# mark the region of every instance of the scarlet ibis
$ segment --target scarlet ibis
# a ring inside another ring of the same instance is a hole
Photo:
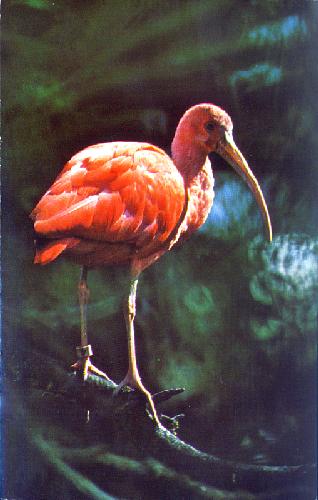
[[[128,265],[130,281],[128,296],[124,309],[127,331],[129,364],[127,374],[119,386],[128,385],[144,393],[148,400],[156,425],[160,425],[151,395],[142,382],[138,371],[135,349],[134,328],[137,283],[140,273],[173,247],[177,241],[189,236],[204,223],[212,206],[214,195],[214,180],[208,153],[215,152],[225,159],[244,179],[254,194],[266,224],[270,241],[272,232],[269,214],[261,189],[246,161],[233,140],[231,119],[225,111],[215,105],[204,103],[192,107],[186,111],[178,124],[172,144],[172,158],[156,146],[147,143],[131,142],[116,142],[96,144],[88,147],[76,154],[67,162],[59,176],[37,204],[32,213],[37,240],[35,263],[46,264],[63,255],[81,265],[82,269],[79,285],[79,297],[81,321],[81,345],[78,349],[79,360],[74,366],[83,373],[84,380],[90,372],[109,378],[91,363],[92,348],[88,343],[86,320],[86,310],[88,298],[87,269],[102,265]]]

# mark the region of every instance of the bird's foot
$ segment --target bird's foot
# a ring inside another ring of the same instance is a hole
[[[163,427],[159,419],[154,403],[153,398],[151,394],[144,386],[139,375],[134,377],[129,372],[124,379],[118,385],[113,394],[117,396],[123,387],[129,387],[138,391],[144,395],[147,401],[151,416],[153,420],[157,427],[162,429]]]
[[[85,346],[80,346],[76,348],[77,355],[78,359],[76,363],[70,366],[77,372],[81,373],[84,381],[87,380],[89,374],[93,374],[105,379],[110,382],[114,383],[104,372],[100,370],[92,364],[90,358],[93,354],[92,349],[90,344]]]

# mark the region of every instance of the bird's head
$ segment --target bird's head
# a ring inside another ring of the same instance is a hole
[[[187,144],[191,149],[184,154],[191,160],[196,156],[201,159],[205,157],[210,153],[214,152],[220,155],[229,165],[233,167],[249,186],[260,208],[267,229],[269,241],[272,241],[272,229],[268,209],[262,192],[257,180],[244,157],[236,145],[233,139],[233,125],[230,116],[222,109],[214,104],[204,103],[192,107],[185,112],[178,125],[172,147],[173,157],[177,159],[182,148],[187,149]]]
[[[177,132],[181,133],[190,142],[194,143],[197,148],[201,150],[206,154],[217,151],[217,147],[220,140],[224,135],[225,131],[232,134],[233,127],[232,120],[226,112],[217,106],[210,104],[199,104],[188,109],[181,119],[177,129]]]

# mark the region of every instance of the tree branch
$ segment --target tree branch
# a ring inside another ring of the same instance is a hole
[[[78,414],[86,415],[89,410],[90,421],[81,428],[87,436],[93,431],[96,435],[96,427],[101,423],[102,435],[98,437],[98,442],[109,443],[109,436],[116,436],[110,447],[99,451],[93,461],[97,464],[113,468],[120,463],[113,457],[125,457],[124,466],[127,473],[152,476],[157,475],[181,484],[190,492],[201,491],[202,497],[217,498],[232,498],[230,491],[235,491],[236,499],[239,492],[252,495],[241,498],[258,498],[261,492],[271,492],[272,498],[276,495],[275,491],[299,488],[303,491],[310,484],[314,484],[315,465],[279,466],[268,466],[237,463],[201,451],[179,439],[176,435],[181,415],[172,418],[158,413],[165,428],[160,430],[155,426],[147,409],[146,400],[143,395],[128,388],[123,388],[117,396],[113,395],[118,385],[92,375],[84,382],[76,373],[66,377],[66,382],[56,391],[50,390],[41,394],[45,398],[61,398],[68,401]],[[184,390],[182,389],[172,389],[153,395],[157,407]],[[79,454],[72,450],[72,460],[78,462]],[[71,455],[64,450],[64,458]],[[84,458],[88,459],[87,450]],[[145,456],[152,457],[145,460]],[[91,454],[89,460],[93,460]]]

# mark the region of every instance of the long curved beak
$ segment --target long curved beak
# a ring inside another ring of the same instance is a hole
[[[219,141],[216,152],[228,162],[246,182],[254,195],[262,214],[267,230],[269,241],[272,241],[272,229],[271,222],[267,206],[262,192],[257,180],[249,167],[247,162],[242,154],[237,147],[231,134],[227,131],[225,131],[224,138]]]

